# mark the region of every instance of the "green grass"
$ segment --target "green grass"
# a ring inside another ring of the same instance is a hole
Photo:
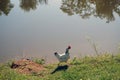
[[[62,70],[62,68],[58,69],[52,74],[50,73],[52,72],[57,68],[57,64],[54,64],[44,65],[46,69],[46,70],[43,71],[36,74],[34,73],[30,75],[21,74],[16,72],[8,66],[10,66],[10,63],[6,64],[1,64],[0,67],[0,80],[120,80],[120,54],[115,55],[115,56],[108,54],[103,54],[105,55],[101,55],[93,57],[86,57],[78,59],[79,58],[75,58],[68,63],[71,64],[64,69],[64,65],[66,64],[62,64],[63,68]]]

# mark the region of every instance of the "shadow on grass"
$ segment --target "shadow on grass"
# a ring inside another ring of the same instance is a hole
[[[67,70],[69,66],[67,65],[63,65],[65,66],[57,66],[57,68],[52,72],[50,73],[53,74],[58,71],[63,71],[61,70],[66,71]]]

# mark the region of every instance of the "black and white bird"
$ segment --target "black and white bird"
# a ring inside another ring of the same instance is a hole
[[[71,46],[68,46],[66,49],[65,53],[60,54],[56,52],[53,54],[56,56],[60,63],[58,65],[62,62],[67,62],[70,57],[69,53],[70,55],[69,51],[71,48]]]

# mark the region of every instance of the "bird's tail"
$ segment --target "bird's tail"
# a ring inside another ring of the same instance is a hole
[[[55,52],[54,55],[59,59],[60,56],[59,56],[57,52]]]
[[[56,52],[54,53],[55,57],[58,53]]]

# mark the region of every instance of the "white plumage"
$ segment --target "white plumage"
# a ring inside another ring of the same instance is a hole
[[[68,49],[67,47],[65,53],[59,54],[56,52],[54,53],[57,58],[59,61],[60,62],[67,62],[70,57],[69,53],[69,49],[71,49],[71,46],[68,46]]]

